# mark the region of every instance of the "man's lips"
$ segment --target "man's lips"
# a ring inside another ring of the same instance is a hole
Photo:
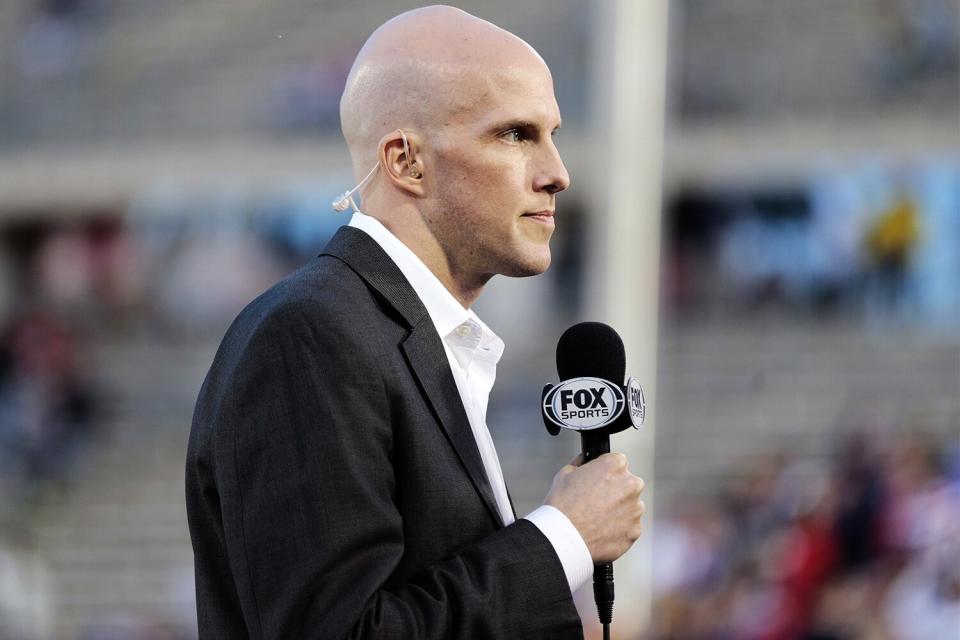
[[[554,211],[550,210],[546,210],[544,211],[534,212],[523,214],[522,218],[523,217],[533,219],[543,223],[553,224]]]

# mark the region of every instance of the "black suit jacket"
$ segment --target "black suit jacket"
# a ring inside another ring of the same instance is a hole
[[[195,563],[200,638],[582,638],[582,629],[557,555],[538,527],[523,519],[504,528],[439,336],[422,303],[394,263],[366,233],[346,226],[340,229],[322,254],[253,301],[230,326],[200,392],[190,436],[186,475],[186,499]]]

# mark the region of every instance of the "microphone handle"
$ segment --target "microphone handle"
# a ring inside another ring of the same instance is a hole
[[[580,432],[581,436],[583,463],[589,462],[603,454],[610,452],[610,443],[609,434],[603,431],[586,430]]]
[[[609,630],[608,626],[611,622],[614,600],[614,579],[612,563],[602,563],[594,565],[594,574],[593,587],[599,618],[604,627],[604,636],[609,637]],[[609,434],[603,431],[586,430],[581,432],[583,463],[587,463],[605,453],[610,453],[610,445]]]

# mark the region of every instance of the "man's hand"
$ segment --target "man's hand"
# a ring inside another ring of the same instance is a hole
[[[622,556],[640,536],[642,531],[641,518],[646,507],[640,497],[645,484],[643,480],[629,472],[626,455],[618,453],[607,453],[584,465],[580,456],[560,470],[556,475],[545,503],[558,509],[573,523],[583,538],[595,563],[610,562]]]

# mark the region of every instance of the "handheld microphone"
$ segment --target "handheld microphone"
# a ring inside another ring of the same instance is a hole
[[[622,340],[615,330],[605,324],[596,322],[584,322],[572,326],[563,333],[557,344],[556,359],[560,384],[546,384],[542,393],[542,413],[545,425],[550,435],[557,435],[562,428],[580,432],[584,464],[610,451],[609,435],[631,427],[640,428],[645,417],[645,402],[641,386],[633,377],[629,378],[622,384],[625,377],[625,352]],[[604,638],[608,638],[614,602],[613,563],[602,563],[594,566],[594,593]]]

